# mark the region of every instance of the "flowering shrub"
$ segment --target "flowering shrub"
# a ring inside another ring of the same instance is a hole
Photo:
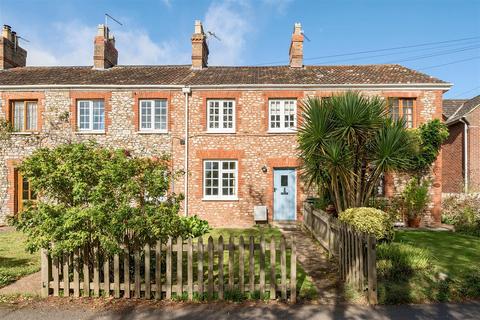
[[[456,231],[480,237],[480,198],[467,195],[465,196],[452,196],[447,198],[443,201],[442,222],[454,225]]]
[[[386,213],[378,209],[366,207],[360,207],[358,208],[351,208],[344,211],[339,214],[339,220],[347,223],[353,226],[356,230],[374,235],[379,240],[383,239],[389,241],[394,238],[393,222],[390,216]]]

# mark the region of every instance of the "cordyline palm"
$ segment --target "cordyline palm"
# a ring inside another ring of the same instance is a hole
[[[410,167],[412,154],[415,150],[415,143],[410,134],[405,128],[403,120],[394,121],[387,114],[387,109],[384,99],[377,97],[367,97],[355,92],[348,92],[328,99],[309,98],[304,101],[302,107],[304,114],[304,120],[298,132],[299,149],[302,162],[302,174],[310,186],[314,184],[321,189],[326,189],[330,194],[338,212],[353,207],[367,206],[370,198],[383,173],[390,171],[401,171],[406,170]]]

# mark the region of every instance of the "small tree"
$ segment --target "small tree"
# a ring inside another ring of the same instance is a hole
[[[192,235],[190,230],[185,230],[194,220],[182,218],[178,215],[180,201],[182,197],[169,192],[170,183],[175,174],[170,171],[168,157],[153,159],[131,157],[126,151],[101,148],[92,143],[65,144],[54,149],[39,149],[24,161],[19,169],[30,182],[33,189],[40,193],[39,201],[27,205],[27,209],[14,218],[13,224],[28,235],[27,247],[31,252],[43,248],[48,248],[55,254],[80,248],[92,249],[97,246],[107,254],[117,252],[123,243],[138,248],[158,240],[165,240],[167,236]],[[196,219],[196,232],[204,233],[209,228],[206,222]]]
[[[300,157],[303,164],[303,175],[307,180],[309,184],[314,184],[330,193],[338,213],[348,208],[368,206],[368,201],[384,173],[391,171],[404,171],[411,168],[412,154],[416,153],[416,144],[410,132],[406,128],[403,120],[393,121],[388,115],[385,101],[379,97],[367,97],[355,92],[348,92],[344,94],[334,96],[329,99],[309,98],[303,103],[304,120],[298,134]]]

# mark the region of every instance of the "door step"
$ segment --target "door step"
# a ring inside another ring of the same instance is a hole
[[[297,230],[299,229],[299,225],[297,221],[274,221],[273,220],[272,225],[286,231],[292,231]]]

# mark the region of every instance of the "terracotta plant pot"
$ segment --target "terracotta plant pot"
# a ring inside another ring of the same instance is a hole
[[[410,218],[411,217],[407,218],[407,225],[408,227],[417,228],[420,226],[421,218],[422,217],[414,217]]]

